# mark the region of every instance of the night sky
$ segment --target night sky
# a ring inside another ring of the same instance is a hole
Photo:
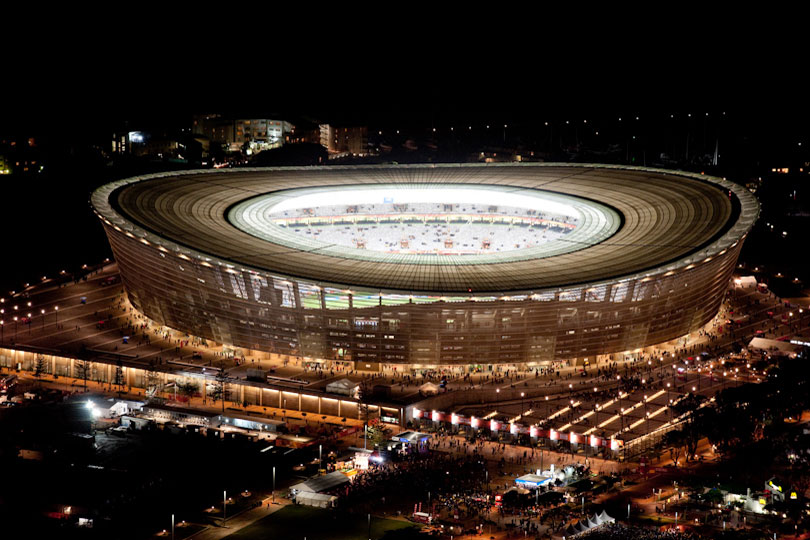
[[[62,264],[79,264],[108,254],[107,244],[86,203],[90,189],[115,177],[108,169],[86,167],[82,154],[89,146],[108,147],[112,132],[125,126],[150,129],[186,127],[192,113],[213,112],[349,125],[366,125],[379,130],[421,130],[467,125],[506,124],[528,130],[546,121],[606,121],[622,115],[640,115],[654,128],[670,114],[729,114],[721,150],[727,157],[739,156],[743,167],[764,162],[762,156],[779,155],[802,140],[810,147],[805,89],[799,81],[803,66],[777,46],[766,48],[761,41],[729,41],[715,35],[712,41],[670,41],[665,48],[651,46],[646,36],[627,34],[600,42],[572,35],[558,41],[516,44],[468,37],[456,42],[419,39],[411,32],[406,39],[381,42],[362,35],[352,42],[314,37],[309,29],[291,29],[290,39],[268,54],[250,54],[252,43],[216,48],[191,34],[176,34],[168,43],[151,37],[159,28],[128,35],[125,29],[106,28],[99,33],[62,30],[46,53],[17,41],[11,42],[2,89],[0,136],[37,136],[59,150],[60,160],[41,183],[3,181],[4,199],[16,202],[0,218],[2,227],[19,232],[8,239],[5,248],[20,262],[4,272],[0,284],[3,289],[37,274],[57,271]],[[301,44],[310,42],[320,48],[309,50]]]

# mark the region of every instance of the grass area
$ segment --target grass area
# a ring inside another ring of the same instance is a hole
[[[181,524],[177,524],[175,528],[175,540],[182,540],[190,537],[198,533],[206,528],[206,526],[197,524],[185,523]],[[152,536],[152,540],[166,540],[167,538],[171,538],[171,533],[168,528],[165,533],[161,532]]]
[[[261,540],[273,538],[319,540],[367,540],[368,528],[367,517],[350,514],[343,510],[327,510],[298,505],[289,505],[235,533],[226,537],[227,540]],[[404,521],[371,517],[371,539],[377,540],[390,530],[406,528],[415,525]]]

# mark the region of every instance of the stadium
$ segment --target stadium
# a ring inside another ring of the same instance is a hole
[[[723,179],[690,173],[607,165],[514,163],[510,164],[397,165],[184,171],[130,178],[102,186],[91,195],[91,203],[108,236],[129,300],[136,309],[160,324],[230,347],[319,362],[342,362],[357,369],[488,368],[495,366],[541,366],[556,362],[587,363],[673,340],[708,323],[719,309],[744,240],[759,215],[758,202],[746,189]]]

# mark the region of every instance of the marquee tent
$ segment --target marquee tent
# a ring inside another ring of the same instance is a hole
[[[600,514],[596,514],[592,517],[576,522],[568,526],[565,530],[565,537],[573,537],[601,526],[606,523],[611,523],[615,522],[615,519],[611,517],[603,510]]]

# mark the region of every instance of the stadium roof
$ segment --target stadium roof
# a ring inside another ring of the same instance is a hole
[[[573,164],[478,164],[470,165],[437,165],[328,167],[217,170],[173,172],[126,179],[99,188],[91,198],[96,211],[112,225],[165,251],[208,265],[266,273],[282,277],[309,280],[321,286],[408,293],[522,293],[609,282],[669,272],[700,263],[738,243],[748,232],[759,214],[758,202],[746,189],[727,181],[695,174],[639,168]],[[609,237],[581,249],[556,255],[493,263],[445,264],[421,261],[407,262],[364,261],[332,252],[324,254],[317,249],[299,249],[257,237],[235,227],[227,218],[230,210],[246,200],[291,189],[402,183],[411,187],[429,184],[468,184],[539,190],[597,202],[621,215],[621,225]]]

